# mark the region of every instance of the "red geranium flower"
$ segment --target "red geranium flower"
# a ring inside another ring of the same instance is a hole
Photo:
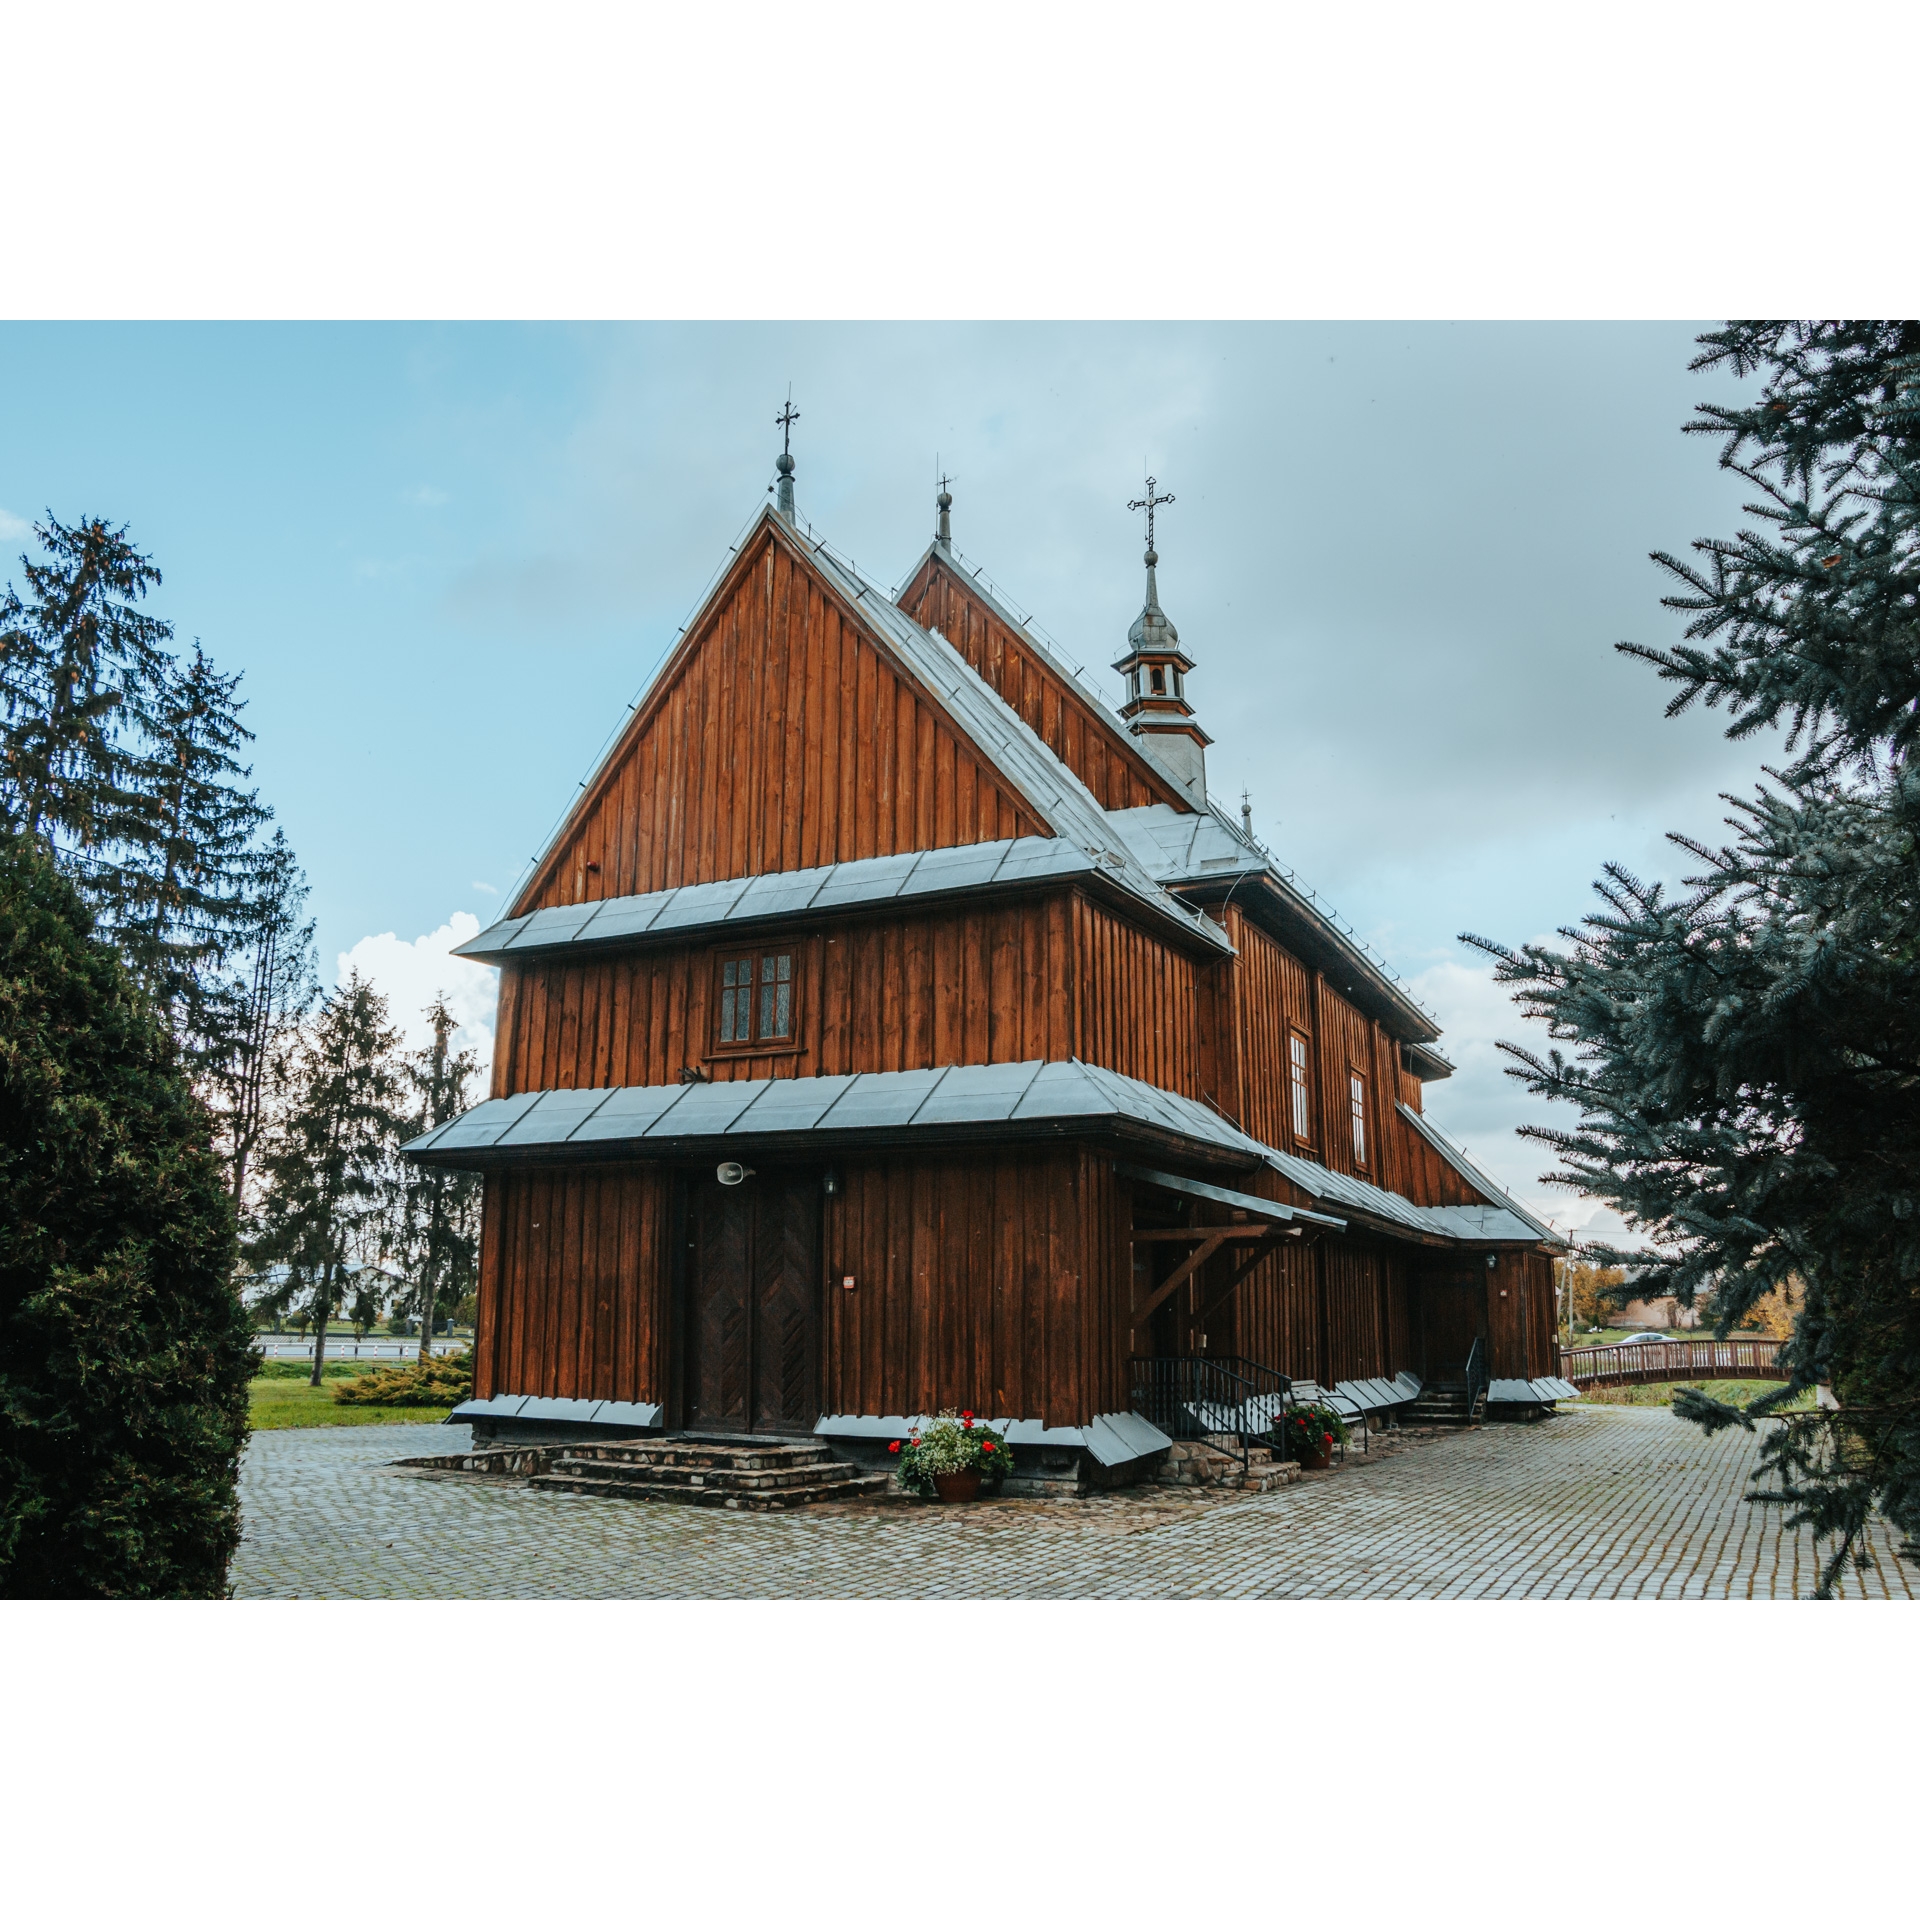
[[[890,1443],[889,1452],[897,1454],[900,1450],[900,1441],[896,1440]]]
[[[983,1442],[983,1451],[987,1452],[991,1452],[995,1450],[992,1442]]]

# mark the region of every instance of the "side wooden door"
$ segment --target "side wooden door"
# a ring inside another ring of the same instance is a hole
[[[1423,1357],[1422,1378],[1429,1381],[1461,1377],[1474,1342],[1487,1334],[1486,1276],[1483,1268],[1428,1268],[1419,1279]]]
[[[756,1177],[737,1188],[723,1188],[710,1178],[692,1181],[689,1196],[686,1427],[699,1431],[735,1433],[810,1432],[820,1412],[819,1180],[805,1176]]]
[[[819,1413],[819,1182],[814,1178],[757,1183],[753,1260],[753,1387],[750,1432],[811,1432]]]
[[[686,1426],[697,1431],[747,1432],[750,1418],[751,1293],[750,1280],[753,1202],[748,1189],[723,1187],[710,1178],[692,1183],[689,1200],[687,1329],[688,1333]]]

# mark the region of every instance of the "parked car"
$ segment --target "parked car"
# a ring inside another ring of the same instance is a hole
[[[1621,1345],[1653,1343],[1668,1344],[1679,1344],[1668,1335],[1650,1331],[1631,1334],[1615,1344]]]

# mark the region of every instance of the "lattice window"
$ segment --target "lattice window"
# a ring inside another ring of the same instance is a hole
[[[1308,1067],[1309,1054],[1307,1040],[1301,1033],[1294,1031],[1289,1033],[1289,1072],[1292,1126],[1295,1138],[1304,1141],[1311,1139],[1311,1114],[1309,1096]]]
[[[1366,1081],[1358,1071],[1350,1071],[1349,1080],[1351,1121],[1355,1164],[1364,1167],[1367,1163],[1366,1111]]]
[[[778,1048],[796,1043],[796,967],[794,951],[787,949],[728,953],[718,957],[713,1044],[716,1050]]]

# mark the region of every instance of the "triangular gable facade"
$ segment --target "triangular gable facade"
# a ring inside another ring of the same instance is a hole
[[[792,871],[910,850],[1051,835],[1053,830],[862,612],[858,595],[770,510],[760,518],[514,903],[515,913],[758,873]]]
[[[937,631],[1110,812],[1163,803],[1186,813],[1192,803],[1129,735],[1123,724],[999,603],[955,557],[935,543],[896,597],[899,608],[923,627]]]

